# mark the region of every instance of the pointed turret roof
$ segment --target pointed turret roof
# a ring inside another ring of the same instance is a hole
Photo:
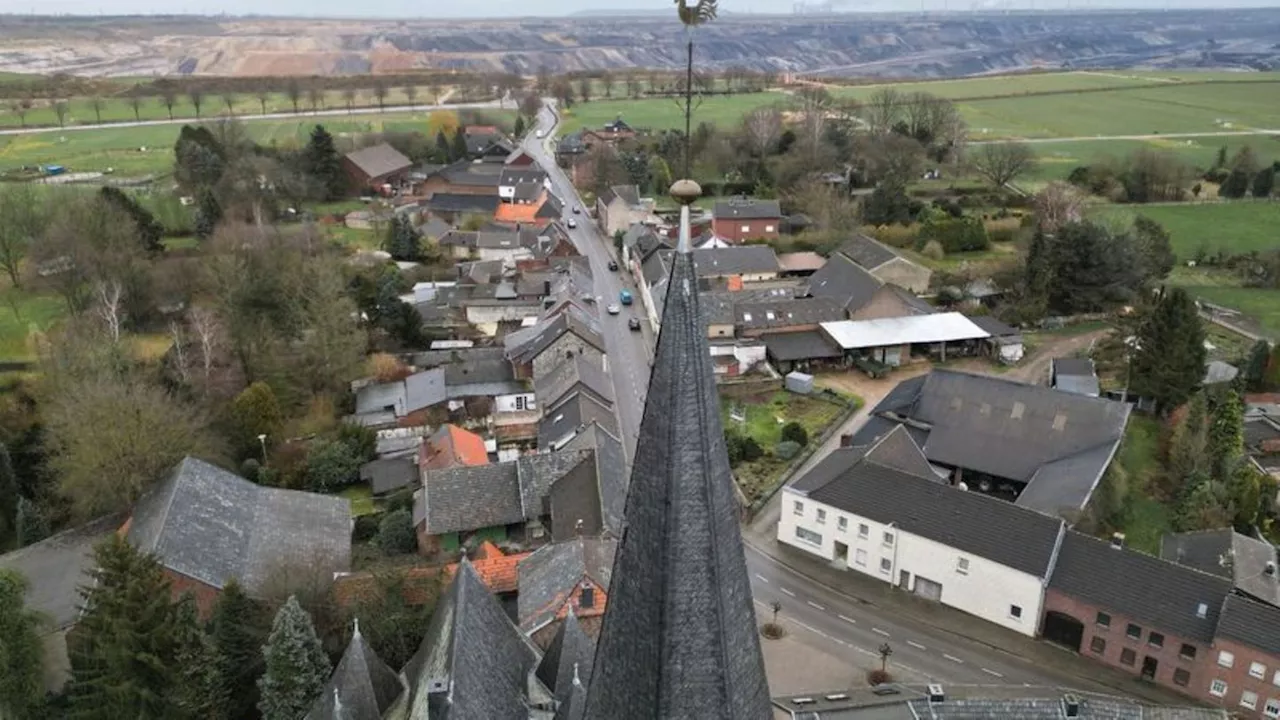
[[[379,658],[360,632],[357,619],[350,643],[325,688],[308,714],[305,720],[379,720],[405,689],[397,674]]]
[[[557,703],[561,706],[569,702],[575,686],[585,687],[590,681],[595,645],[583,629],[571,607],[537,669],[538,678],[549,688],[553,688]]]
[[[625,528],[617,550],[609,598],[589,688],[586,718],[615,720],[762,720],[772,716],[738,520],[738,514],[706,334],[699,305],[697,277],[689,248],[688,207],[682,208],[680,246],[673,262],[642,423],[639,432],[625,512]],[[682,180],[672,191],[696,196],[697,186]]]

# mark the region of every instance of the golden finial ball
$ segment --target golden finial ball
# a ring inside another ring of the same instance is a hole
[[[690,179],[682,179],[676,181],[671,187],[669,191],[670,196],[680,205],[690,205],[696,201],[702,194],[702,190],[698,183]]]

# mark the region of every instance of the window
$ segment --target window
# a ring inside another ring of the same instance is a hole
[[[867,552],[862,549],[857,549],[855,555],[855,563],[859,566],[865,567],[867,563]]]
[[[1240,700],[1240,705],[1248,709],[1253,710],[1257,707],[1258,696],[1256,692],[1250,691],[1243,691]]]
[[[1190,672],[1184,668],[1176,668],[1173,674],[1173,682],[1180,686],[1188,686],[1190,679]]]
[[[1091,639],[1090,646],[1091,651],[1098,654],[1105,653],[1106,643],[1105,639],[1099,636],[1095,636]]]
[[[746,233],[750,232],[750,225],[742,225],[741,228],[741,232]]]
[[[1276,670],[1272,681],[1275,686],[1280,686],[1280,669]]]
[[[1136,659],[1136,655],[1134,649],[1126,648],[1121,651],[1120,660],[1121,664],[1129,666],[1134,666]]]
[[[775,226],[773,225],[766,225],[765,228],[765,232],[771,232],[769,233],[775,232]]]
[[[522,411],[526,409],[526,397],[522,395],[518,395],[515,399],[515,406],[517,411]]]
[[[1225,668],[1231,668],[1234,664],[1234,654],[1228,651],[1220,651],[1217,661],[1218,665]]]
[[[594,587],[584,587],[581,592],[580,597],[580,607],[585,608],[594,608]]]
[[[1163,634],[1152,631],[1148,637],[1148,644],[1153,647],[1158,648],[1163,648],[1164,638]]]
[[[822,537],[820,534],[804,528],[796,527],[795,531],[796,537],[800,540],[811,544],[818,545],[822,545]]]
[[[816,518],[816,522],[820,524],[825,524],[826,516],[826,510],[821,508],[817,510]]]
[[[1126,636],[1133,639],[1141,639],[1142,631],[1141,627],[1133,623],[1128,623],[1126,630]]]
[[[1266,667],[1263,663],[1257,662],[1252,662],[1250,666],[1249,673],[1250,676],[1257,679],[1261,679],[1265,678],[1266,672]]]
[[[968,575],[969,565],[969,559],[964,557],[957,558],[956,573]]]
[[[801,517],[804,513],[804,507],[803,502],[799,501],[795,501],[793,504],[793,514]]]
[[[1224,680],[1216,679],[1211,682],[1210,691],[1209,689],[1210,694],[1216,697],[1221,697],[1225,695],[1228,689],[1228,685]]]
[[[864,524],[860,524],[858,531],[858,537],[864,539],[868,538],[869,534],[869,529],[868,525]]]
[[[848,519],[842,516],[838,518],[838,529],[842,532],[847,531],[848,525]]]
[[[1280,700],[1273,698],[1267,700],[1263,712],[1264,716],[1268,718],[1275,718],[1280,717]]]
[[[1097,612],[1095,623],[1099,626],[1105,628],[1109,628],[1111,623],[1111,617],[1109,614],[1102,612]]]
[[[1207,616],[1207,611],[1208,607],[1206,603],[1200,603],[1197,608],[1197,617],[1204,620]]]
[[[1013,619],[1021,619],[1022,613],[1022,608],[1017,605],[1010,605],[1009,614]]]
[[[1180,647],[1179,656],[1182,658],[1188,660],[1192,660],[1196,657],[1197,651],[1196,647],[1190,644],[1184,643]]]
[[[892,546],[894,541],[894,537],[893,533],[886,531],[883,535],[883,544],[886,546]]]
[[[890,559],[886,558],[882,558],[880,562],[880,569],[881,573],[886,575],[890,574],[892,564]]]

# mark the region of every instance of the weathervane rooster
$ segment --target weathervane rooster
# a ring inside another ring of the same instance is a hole
[[[678,10],[678,14],[682,23],[689,28],[709,22],[717,17],[717,0],[701,0],[691,7],[685,0],[675,0]]]
[[[690,151],[693,86],[693,31],[695,27],[708,23],[717,17],[718,0],[700,0],[692,6],[687,0],[675,0],[680,20],[685,27],[687,40],[687,58],[684,105],[685,125],[685,157],[684,178],[690,178]]]

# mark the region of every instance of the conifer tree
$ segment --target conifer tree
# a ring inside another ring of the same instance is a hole
[[[1271,348],[1269,342],[1264,339],[1259,339],[1251,348],[1243,374],[1247,389],[1253,392],[1261,392],[1265,390],[1267,369],[1270,358]]]
[[[276,615],[268,641],[262,650],[265,660],[265,673],[258,682],[261,696],[258,706],[264,720],[297,720],[305,715],[325,685],[331,669],[329,661],[316,634],[309,614],[302,608],[292,594]]]
[[[346,179],[342,170],[341,161],[332,136],[322,125],[315,125],[304,153],[304,163],[308,173],[317,184],[321,192],[322,200],[333,201],[342,198],[347,188]]]
[[[178,677],[172,691],[173,704],[183,717],[195,720],[215,720],[228,717],[225,713],[226,701],[218,670],[217,653],[212,641],[199,622],[197,607],[193,596],[185,593],[175,607],[174,635],[177,646],[176,654]]]
[[[1235,474],[1236,467],[1244,453],[1243,419],[1244,411],[1243,401],[1235,390],[1226,390],[1213,405],[1212,421],[1209,427],[1207,448],[1211,475],[1220,482],[1229,482]]]
[[[1138,347],[1132,360],[1133,388],[1141,396],[1153,398],[1161,412],[1168,412],[1185,402],[1204,377],[1205,365],[1204,331],[1194,301],[1182,288],[1175,288],[1162,295],[1138,332]]]
[[[14,571],[0,568],[0,718],[21,718],[36,717],[44,699],[42,668],[42,619],[37,613],[24,607],[24,595],[28,587],[26,579]]]
[[[384,248],[396,261],[417,261],[420,257],[421,237],[407,217],[395,216],[388,226],[387,235],[384,241]]]
[[[177,677],[176,644],[174,636],[174,613],[169,584],[155,558],[137,551],[122,537],[114,534],[95,548],[91,581],[80,590],[86,606],[78,626],[78,646],[72,656],[73,680],[70,689],[70,717],[105,720],[126,717],[148,720],[174,717],[177,712],[171,701],[171,690]]]
[[[123,211],[131,217],[136,225],[140,241],[144,249],[151,254],[159,253],[164,249],[161,240],[164,230],[163,226],[157,221],[152,213],[138,203],[134,198],[117,188],[109,186],[103,186],[100,191],[101,197],[111,205]]]
[[[517,139],[524,136],[526,127],[523,116],[519,115],[518,114],[514,126],[514,134]]]
[[[217,655],[218,679],[221,685],[222,696],[226,698],[226,716],[230,718],[253,718],[256,714],[256,705],[259,697],[257,682],[263,671],[263,657],[261,649],[267,635],[264,612],[257,602],[247,596],[234,580],[225,585],[214,608],[210,624],[212,637]]]
[[[194,230],[197,237],[203,240],[211,237],[222,217],[222,211],[221,206],[212,190],[206,188],[201,190],[198,196],[194,222]]]
[[[50,530],[48,521],[42,509],[34,502],[20,495],[16,503],[15,524],[16,540],[18,547],[24,547],[48,537]]]
[[[437,132],[435,143],[437,159],[441,162],[446,163],[452,161],[452,149],[448,139],[443,129]]]
[[[1190,478],[1209,473],[1209,463],[1206,453],[1207,437],[1207,412],[1204,394],[1198,392],[1192,396],[1188,404],[1188,413],[1175,425],[1170,439],[1168,451],[1167,472],[1169,484],[1176,494],[1185,489]]]
[[[454,133],[452,140],[451,151],[451,160],[455,161],[465,159],[470,156],[463,127],[459,127]]]
[[[0,552],[8,548],[12,542],[17,539],[18,504],[20,499],[19,488],[12,464],[7,445],[0,443]]]

